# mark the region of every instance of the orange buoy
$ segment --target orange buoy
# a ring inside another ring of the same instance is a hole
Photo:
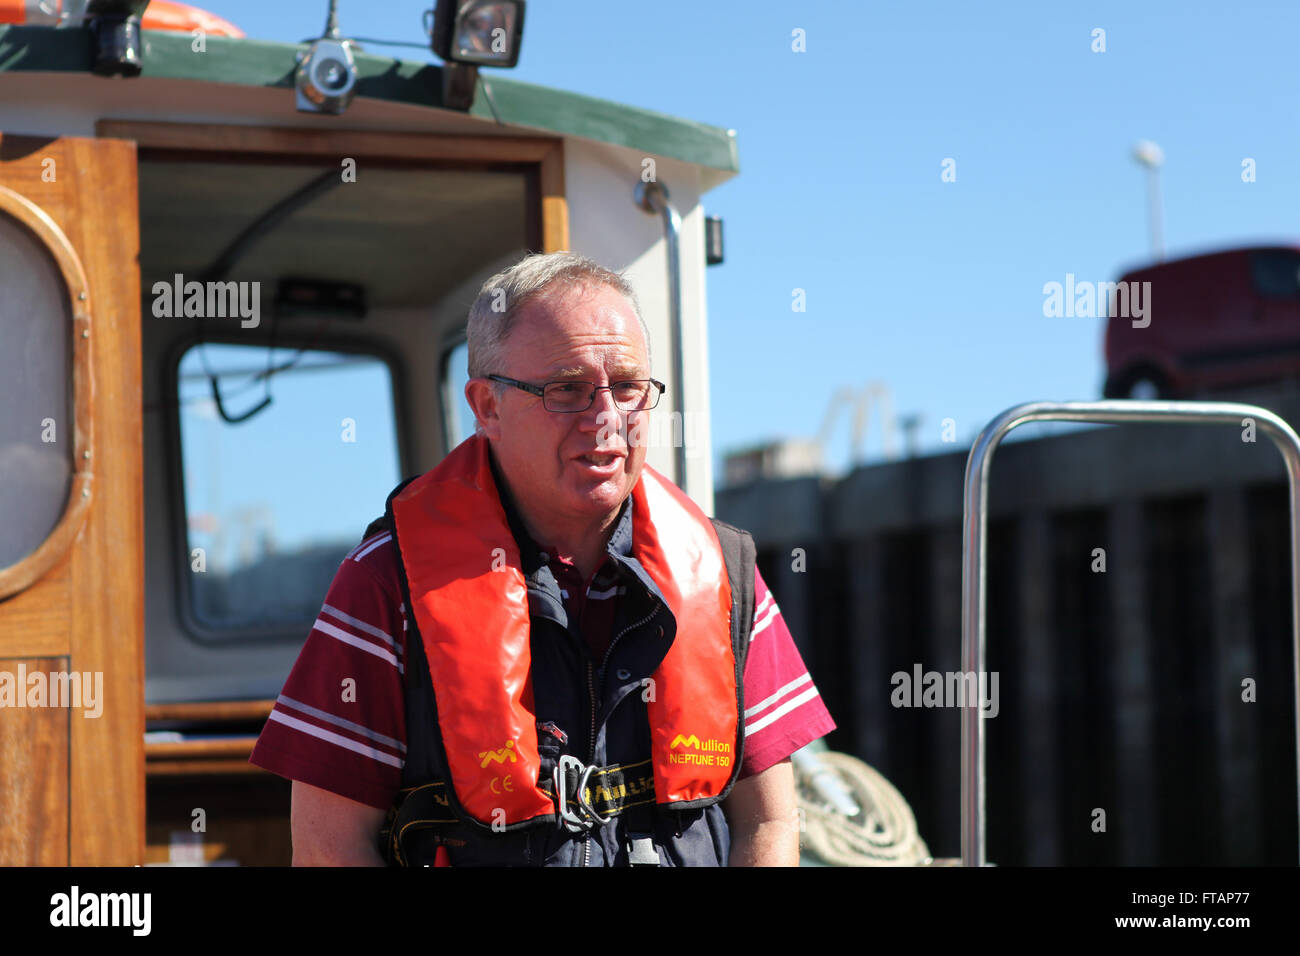
[[[223,18],[197,7],[168,0],[151,0],[143,15],[141,25],[143,29],[190,33],[197,29],[207,35],[244,38],[244,32]],[[0,0],[0,25],[57,26],[63,18],[63,0]]]

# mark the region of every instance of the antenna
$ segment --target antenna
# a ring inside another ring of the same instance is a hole
[[[330,0],[327,21],[323,35],[323,38],[336,39],[340,38],[337,20],[337,0]]]

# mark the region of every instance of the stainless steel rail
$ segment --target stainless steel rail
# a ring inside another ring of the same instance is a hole
[[[986,667],[986,547],[988,484],[993,454],[1003,437],[1013,429],[1028,422],[1061,421],[1107,424],[1140,423],[1212,423],[1244,426],[1247,419],[1275,442],[1284,457],[1289,479],[1291,525],[1293,664],[1296,689],[1297,777],[1297,807],[1300,814],[1300,437],[1282,418],[1261,407],[1238,403],[1151,401],[1105,401],[1097,402],[1032,402],[1012,407],[991,421],[980,434],[970,452],[965,475],[963,529],[962,661],[965,672],[982,675]],[[961,858],[964,866],[983,866],[986,862],[985,770],[985,741],[983,720],[977,707],[962,708]]]

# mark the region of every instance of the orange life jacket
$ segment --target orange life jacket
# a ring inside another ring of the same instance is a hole
[[[493,478],[488,439],[478,434],[455,448],[439,466],[405,486],[390,502],[394,531],[414,618],[428,662],[442,743],[451,777],[448,790],[468,820],[501,829],[554,818],[555,802],[537,785],[541,762],[532,694],[529,608],[519,552]],[[647,700],[656,804],[683,807],[707,806],[721,798],[738,772],[743,730],[731,630],[732,595],[723,553],[712,524],[692,500],[647,465],[633,490],[633,554],[656,584],[677,622],[677,637],[651,678]],[[499,785],[507,770],[513,783],[509,791]]]

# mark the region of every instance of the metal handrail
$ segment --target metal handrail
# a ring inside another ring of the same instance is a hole
[[[1297,775],[1297,806],[1300,811],[1300,438],[1287,422],[1266,408],[1240,403],[1161,401],[1105,401],[1097,402],[1033,402],[1012,407],[991,421],[981,432],[970,452],[964,477],[962,659],[965,672],[984,675],[986,663],[986,547],[988,484],[993,453],[1004,436],[1016,427],[1029,422],[1064,421],[1105,424],[1178,422],[1195,423],[1244,424],[1247,418],[1274,441],[1284,457],[1290,484],[1293,658],[1296,691]],[[985,866],[985,741],[983,721],[974,707],[962,708],[961,862],[965,866]]]

